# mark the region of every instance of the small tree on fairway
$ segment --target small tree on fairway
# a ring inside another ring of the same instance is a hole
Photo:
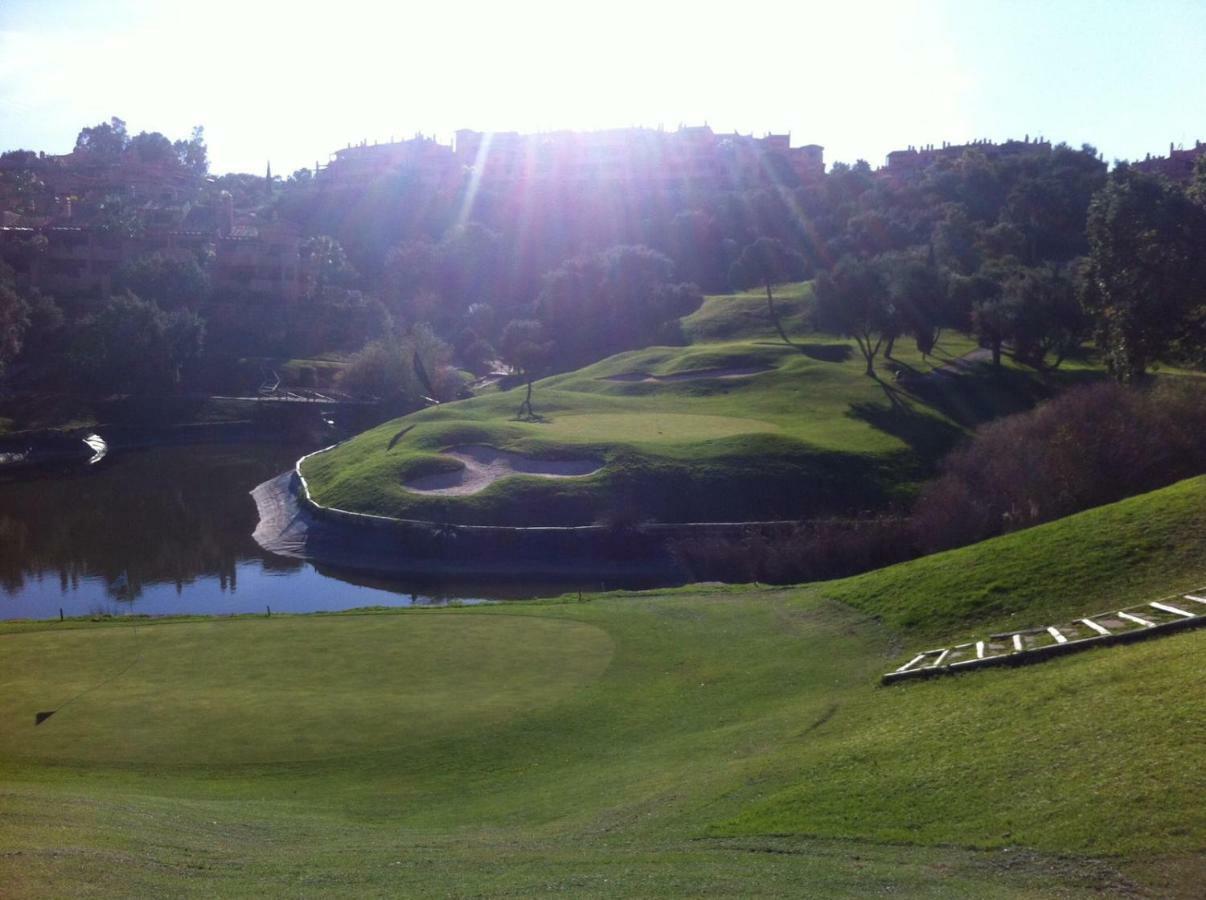
[[[548,364],[552,354],[552,343],[546,340],[544,328],[538,320],[514,320],[504,328],[499,341],[499,348],[503,361],[513,368],[526,382],[526,396],[517,413],[517,419],[536,419],[532,403],[533,382]]]
[[[745,248],[730,270],[730,280],[738,287],[749,287],[756,284],[764,286],[766,292],[769,315],[780,338],[786,343],[791,343],[784,330],[775,307],[772,285],[804,277],[805,263],[803,256],[787,247],[781,240],[762,236]]]
[[[894,326],[895,312],[876,267],[864,260],[847,255],[829,272],[823,272],[817,279],[815,291],[817,303],[815,316],[820,329],[855,339],[866,362],[866,374],[874,376],[874,360]]]
[[[911,335],[923,357],[928,356],[936,344],[942,328],[949,324],[946,304],[947,290],[941,273],[935,264],[921,257],[900,255],[888,258],[884,273],[886,286],[895,314],[885,353],[889,358],[896,336]]]

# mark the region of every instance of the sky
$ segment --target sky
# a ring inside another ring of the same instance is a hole
[[[347,144],[427,134],[448,142],[457,128],[525,131],[709,124],[716,132],[791,133],[793,144],[821,143],[827,163],[863,159],[880,166],[889,150],[914,145],[1042,136],[1076,146],[1091,142],[1110,160],[1142,158],[1206,136],[1206,0],[879,0],[808,2],[634,0],[460,0],[456,2],[264,0],[0,0],[0,147],[68,152],[80,128],[118,115],[133,133],[146,129],[184,138],[197,123],[205,126],[212,171],[288,172],[320,162]]]

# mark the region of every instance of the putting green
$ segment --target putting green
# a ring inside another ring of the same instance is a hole
[[[610,662],[613,646],[606,632],[592,625],[550,618],[433,614],[393,618],[343,617],[317,629],[303,618],[239,621],[237,642],[224,641],[231,624],[220,621],[158,624],[129,628],[46,631],[0,636],[0,722],[0,757],[110,764],[202,765],[247,764],[321,759],[360,753],[405,753],[409,745],[465,734],[555,703],[598,677]],[[35,713],[58,709],[53,716],[35,727]]]
[[[651,411],[638,413],[554,415],[550,422],[526,426],[536,435],[552,437],[562,440],[623,442],[628,441],[698,441],[751,433],[771,433],[780,431],[780,426],[769,422],[739,417],[655,412]]]

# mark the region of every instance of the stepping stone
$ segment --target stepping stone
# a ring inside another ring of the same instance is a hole
[[[1150,606],[1159,610],[1189,618],[1195,618],[1197,614],[1173,606],[1158,602],[1151,602]]]

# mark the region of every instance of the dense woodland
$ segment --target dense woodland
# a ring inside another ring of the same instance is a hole
[[[307,287],[301,300],[214,291],[205,254],[188,261],[151,254],[124,265],[109,296],[46,296],[22,287],[12,267],[0,267],[0,364],[7,367],[9,387],[123,393],[216,389],[256,358],[307,358],[334,353],[351,360],[342,377],[347,391],[389,398],[401,409],[426,390],[455,395],[458,369],[482,373],[501,362],[530,377],[573,368],[623,350],[677,341],[676,320],[699,305],[703,293],[765,287],[769,327],[778,327],[772,286],[785,281],[815,278],[815,327],[856,339],[871,375],[902,339],[928,353],[943,328],[971,331],[999,362],[1003,349],[1031,366],[1055,366],[1091,338],[1119,381],[1133,381],[1161,362],[1202,365],[1206,334],[1206,166],[1189,185],[1174,184],[1119,163],[1110,171],[1092,146],[986,145],[905,175],[838,163],[816,183],[802,183],[787,169],[755,183],[667,182],[625,190],[609,185],[424,180],[404,170],[355,187],[328,183],[306,168],[288,176],[226,175],[208,179],[204,132],[174,142],[157,133],[128,135],[118,119],[80,131],[76,151],[86,159],[148,162],[196,177],[195,192],[172,211],[110,195],[76,213],[94,227],[135,231],[153,221],[201,221],[227,193],[240,213],[261,222],[288,222],[300,229]],[[5,170],[5,194],[36,205],[37,178]],[[36,239],[18,252],[38,254]],[[425,378],[416,380],[416,353]]]

